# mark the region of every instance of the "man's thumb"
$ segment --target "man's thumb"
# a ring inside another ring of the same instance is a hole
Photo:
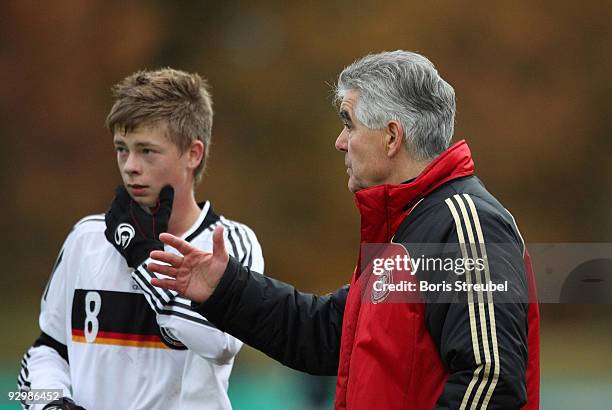
[[[214,230],[213,235],[213,255],[223,255],[226,253],[225,248],[225,244],[223,234],[224,229],[222,225],[218,225]]]

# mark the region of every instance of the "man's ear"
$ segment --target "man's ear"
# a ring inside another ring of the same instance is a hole
[[[404,145],[404,131],[402,126],[399,122],[395,120],[390,120],[385,128],[385,140],[387,155],[389,158],[396,156]]]
[[[202,141],[197,140],[193,141],[187,152],[188,158],[188,163],[190,167],[194,169],[197,168],[200,163],[203,159],[205,151],[204,145]]]

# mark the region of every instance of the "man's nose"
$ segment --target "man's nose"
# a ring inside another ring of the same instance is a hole
[[[347,146],[347,133],[345,128],[344,127],[338,136],[335,142],[335,148],[339,151],[343,152],[347,152],[348,147]]]

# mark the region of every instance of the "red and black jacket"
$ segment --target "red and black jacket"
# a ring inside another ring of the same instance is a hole
[[[468,145],[461,140],[438,157],[415,179],[405,184],[376,186],[356,192],[356,202],[361,214],[361,243],[453,243],[485,251],[488,244],[507,244],[512,255],[489,251],[487,271],[496,282],[509,281],[516,294],[528,294],[530,298],[520,298],[520,303],[498,303],[485,294],[482,303],[455,302],[451,303],[366,303],[364,298],[365,280],[359,261],[349,285],[324,296],[302,293],[285,283],[250,272],[231,258],[221,282],[209,300],[195,308],[221,329],[291,368],[317,375],[337,375],[335,409],[485,409],[539,409],[539,312],[535,297],[535,285],[528,254],[513,218],[473,174],[473,163]]]

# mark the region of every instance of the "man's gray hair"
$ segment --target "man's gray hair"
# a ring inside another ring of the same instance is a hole
[[[416,53],[399,50],[391,52],[384,52],[365,56],[344,69],[339,75],[336,90],[336,97],[340,102],[349,90],[359,91],[355,112],[356,117],[370,129],[383,129],[390,120],[396,120],[402,125],[407,146],[414,158],[420,161],[431,161],[448,148],[453,135],[455,111],[456,107],[454,89],[440,77],[433,64],[426,58]]]

